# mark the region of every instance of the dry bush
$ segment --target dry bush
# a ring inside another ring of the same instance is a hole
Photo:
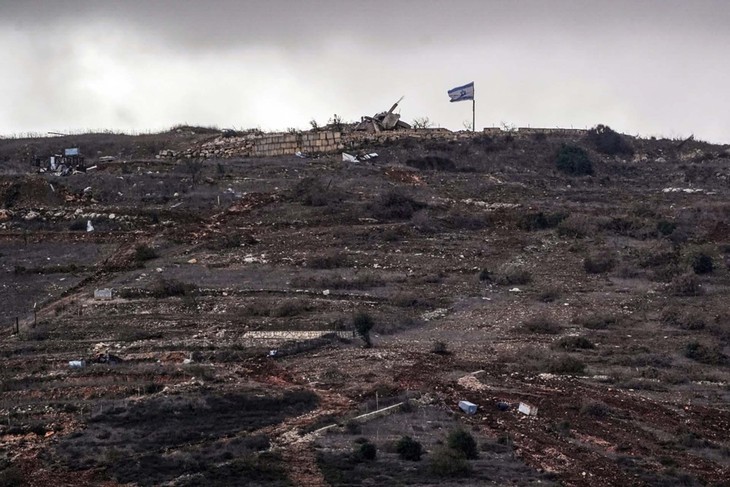
[[[292,198],[306,206],[318,207],[332,205],[341,202],[344,198],[344,193],[336,187],[332,186],[331,181],[326,182],[319,179],[309,177],[303,179],[297,183],[291,192]]]
[[[665,324],[677,327],[686,330],[701,330],[706,327],[708,320],[704,313],[693,310],[687,310],[677,307],[668,307],[661,314],[661,322]]]
[[[683,352],[685,357],[707,365],[722,365],[728,362],[728,357],[724,355],[717,344],[708,344],[695,341],[691,341],[685,345]]]
[[[591,349],[595,348],[595,346],[591,341],[584,337],[578,336],[567,336],[569,337],[564,337],[553,343],[553,348],[560,349],[566,351],[584,350]]]
[[[400,191],[394,190],[377,196],[367,207],[373,217],[382,220],[401,220],[410,219],[415,212],[427,206],[414,200]]]
[[[143,262],[157,258],[159,255],[155,249],[145,244],[140,244],[135,247],[134,256],[134,260],[138,262]]]
[[[651,248],[644,249],[638,252],[638,265],[644,268],[652,268],[663,267],[671,265],[676,265],[679,261],[679,254],[676,248],[667,242],[661,241],[650,247]]]
[[[426,156],[419,158],[412,158],[405,161],[405,165],[422,170],[447,171],[456,171],[456,164],[451,160],[443,157],[433,156]]]
[[[585,328],[595,330],[599,330],[606,329],[618,323],[619,319],[614,315],[604,312],[600,312],[584,316],[578,317],[574,321]]]
[[[298,315],[309,310],[308,304],[302,300],[288,300],[280,303],[273,308],[269,313],[271,317],[290,317]]]
[[[530,333],[543,334],[558,334],[561,330],[561,326],[553,320],[544,316],[538,316],[525,321],[522,326],[523,330]]]
[[[538,301],[546,303],[553,302],[557,300],[561,295],[562,293],[560,289],[556,287],[548,287],[537,294]]]
[[[160,279],[154,283],[150,291],[151,295],[156,298],[161,298],[177,296],[191,296],[196,290],[196,286],[192,284],[172,279]]]
[[[468,476],[472,470],[471,466],[462,453],[451,448],[439,447],[430,454],[429,468],[432,474],[441,477],[459,477]]]
[[[590,274],[600,274],[608,272],[614,268],[616,261],[613,255],[607,252],[601,252],[586,257],[583,262],[583,266],[585,271]]]
[[[349,257],[344,252],[332,251],[324,254],[313,256],[307,261],[307,267],[314,269],[331,269],[347,267],[351,266]]]
[[[556,227],[564,220],[568,218],[568,214],[561,212],[548,213],[542,212],[530,212],[518,217],[517,224],[518,228],[527,231],[531,231],[542,230]]]
[[[532,279],[530,272],[522,266],[514,264],[508,264],[502,266],[494,278],[495,282],[501,285],[524,285],[530,283]],[[480,279],[482,277],[480,273]]]
[[[701,295],[703,293],[703,289],[701,286],[700,281],[695,274],[686,273],[676,277],[669,283],[668,288],[670,293],[676,296],[684,296],[688,297]]]
[[[427,210],[419,210],[411,217],[411,223],[413,226],[419,233],[427,235],[433,235],[442,231],[442,226],[441,222],[431,216]]]
[[[566,219],[560,222],[557,226],[557,234],[563,237],[578,238],[583,238],[594,233],[596,229],[592,217],[582,214],[573,214]]]
[[[696,274],[707,274],[712,273],[715,268],[714,256],[715,250],[708,246],[693,246],[685,250],[682,257],[682,262]]]
[[[582,415],[590,416],[601,419],[607,417],[611,411],[609,406],[602,401],[594,400],[584,400],[581,406],[580,411]]]
[[[585,363],[569,355],[559,355],[561,356],[554,357],[550,359],[547,366],[547,370],[552,373],[559,374],[579,374],[584,372],[585,368]]]

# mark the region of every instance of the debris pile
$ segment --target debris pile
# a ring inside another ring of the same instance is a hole
[[[384,131],[398,130],[400,129],[407,130],[412,128],[411,125],[400,120],[400,114],[394,113],[395,109],[403,98],[402,96],[387,112],[381,112],[372,117],[366,116],[361,117],[361,121],[353,129],[357,131],[364,131],[372,133],[376,133]]]

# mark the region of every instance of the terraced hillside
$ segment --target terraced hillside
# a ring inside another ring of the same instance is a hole
[[[70,139],[0,140],[0,303],[0,485],[559,485],[725,485],[730,474],[730,274],[730,148],[700,142],[637,139],[600,131],[587,134],[485,134],[365,141],[359,150],[380,156],[360,163],[344,162],[339,154],[235,159],[155,159],[161,149],[179,151],[219,135],[178,133],[155,136],[84,135],[72,141],[90,153],[118,159],[67,177],[32,173],[24,157]],[[463,430],[477,442],[477,458],[455,449],[452,432]],[[405,435],[422,444],[420,461],[403,459],[401,440]],[[457,406],[464,399],[479,405],[476,415],[466,415]],[[537,408],[536,416],[518,412],[520,402]],[[93,297],[100,289],[112,289],[112,300]],[[398,403],[384,414],[358,416]],[[364,452],[375,445],[375,459]]]

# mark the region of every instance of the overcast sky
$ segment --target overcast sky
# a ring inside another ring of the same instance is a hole
[[[730,0],[617,0],[459,0],[447,1],[413,0],[235,0],[0,0],[0,134],[91,129],[156,130],[180,123],[240,128],[260,127],[267,130],[309,127],[309,119],[324,123],[336,113],[349,121],[387,109],[403,94],[400,112],[405,121],[427,116],[436,125],[459,131],[471,118],[471,102],[448,103],[447,89],[472,81],[476,84],[476,128],[494,125],[588,127],[602,122],[624,133],[673,137],[690,135],[719,143],[730,143]]]

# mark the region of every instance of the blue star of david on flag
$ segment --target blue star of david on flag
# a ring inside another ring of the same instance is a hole
[[[450,98],[450,102],[455,102],[469,100],[474,100],[474,82],[461,86],[452,89],[447,92]]]

